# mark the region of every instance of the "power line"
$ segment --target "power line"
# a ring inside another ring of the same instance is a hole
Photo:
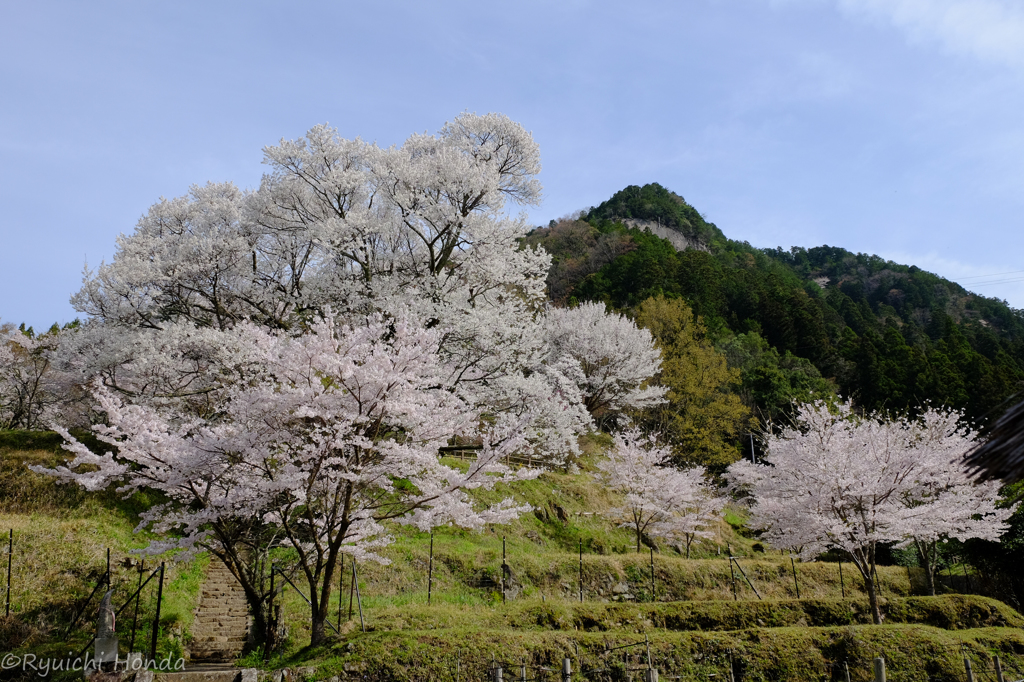
[[[1015,278],[1003,280],[999,280],[984,282],[974,284],[970,284],[967,286],[974,287],[979,287],[990,286],[1009,283],[1020,282],[1024,281],[1024,277],[1019,278]]]
[[[963,280],[980,279],[997,276],[1009,274],[1024,273],[1024,270],[1019,270],[1015,271],[1011,271],[996,273],[992,273],[984,275],[972,276],[966,277],[962,277],[958,278],[958,281]]]

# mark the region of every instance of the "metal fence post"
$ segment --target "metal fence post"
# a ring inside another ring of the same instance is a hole
[[[138,615],[140,603],[142,583],[144,568],[145,568],[143,559],[138,569],[139,577],[137,591],[136,595],[131,638],[129,648],[129,653],[134,652],[134,648],[137,626]]]
[[[839,564],[839,571],[841,584],[842,596],[845,600],[846,597],[844,579],[843,577],[842,562],[840,559]]]
[[[428,606],[431,605],[432,595],[432,583],[433,561],[433,556],[434,540],[433,533],[431,530],[430,537],[430,549],[428,569]]]
[[[6,610],[5,615],[10,616],[12,569],[13,547],[13,528],[11,528],[9,534],[8,562],[7,573],[6,602]]]
[[[571,663],[571,659],[564,656],[562,664],[562,682],[570,682],[572,674]]]
[[[795,567],[795,560],[791,555],[791,563],[794,580],[796,591],[797,599],[800,599],[800,593],[796,570]]]
[[[884,658],[880,657],[876,657],[874,660],[874,682],[886,682],[886,667]]]
[[[1001,666],[1001,662],[999,656],[994,656],[994,665],[996,678],[997,682],[1005,682]]]
[[[843,666],[844,674],[844,678],[845,682],[851,682],[850,674],[849,670],[848,661],[844,661]]]
[[[579,542],[579,599],[582,604],[583,601],[583,556],[582,539]]]
[[[156,612],[153,623],[153,627],[151,643],[151,652],[150,659],[155,661],[157,652],[157,643],[159,624],[163,586],[164,580],[165,564],[161,561],[158,589]]]
[[[654,565],[653,550],[653,544],[650,548],[650,558],[651,580],[651,585],[652,593],[651,600],[652,602],[656,601],[655,571]]]
[[[975,678],[973,673],[971,661],[970,661],[965,654],[964,658],[964,662],[966,674],[966,678],[967,682],[974,682]]]
[[[493,673],[493,682],[503,682],[503,672],[502,668],[500,664],[495,666]]]
[[[361,627],[361,631],[365,633],[365,625],[361,603],[361,598],[359,590],[355,558],[353,557],[352,563],[353,571],[353,582],[355,590],[356,598],[360,619]]]

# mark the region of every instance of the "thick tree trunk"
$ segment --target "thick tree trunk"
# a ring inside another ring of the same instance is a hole
[[[326,618],[321,614],[314,610],[311,620],[311,633],[310,642],[311,646],[316,646],[322,643],[326,638],[325,624]]]
[[[864,577],[865,588],[868,593],[870,607],[874,624],[878,625],[882,624],[882,618],[877,593],[877,585],[870,575]]]
[[[926,577],[927,591],[930,596],[935,596],[936,592],[935,579],[935,566],[937,558],[936,543],[921,543],[915,539],[915,543]]]
[[[868,594],[870,608],[874,624],[879,625],[883,622],[877,591],[874,545],[869,546],[850,552],[855,564],[862,575],[865,590]]]

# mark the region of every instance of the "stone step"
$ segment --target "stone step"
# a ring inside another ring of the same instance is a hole
[[[233,669],[235,670],[211,671],[196,671],[192,672],[188,671],[173,673],[161,673],[153,675],[154,682],[237,682],[241,676],[241,670]]]
[[[223,624],[211,623],[193,629],[193,635],[206,634],[213,634],[227,636],[231,635],[238,636],[247,631],[247,622],[237,622],[235,623],[225,623]]]
[[[198,639],[211,636],[225,636],[242,637],[241,633],[246,631],[242,626],[224,626],[197,628],[192,630],[193,638]]]
[[[248,615],[243,612],[236,612],[234,613],[208,614],[203,614],[195,619],[195,624],[212,623],[226,623],[228,622],[242,625],[246,625],[249,620]]]
[[[200,663],[204,661],[231,661],[239,655],[246,644],[250,620],[245,595],[237,581],[223,563],[213,560],[207,567],[205,580],[200,590],[201,598],[192,629],[192,641],[189,647],[192,661]],[[178,682],[173,679],[166,682]]]

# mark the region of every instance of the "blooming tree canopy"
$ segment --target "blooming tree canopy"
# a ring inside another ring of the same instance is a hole
[[[935,595],[935,574],[940,543],[950,539],[962,541],[973,538],[997,541],[1007,528],[1007,523],[1014,510],[1013,506],[997,507],[1000,485],[997,481],[975,482],[963,458],[974,447],[976,434],[960,425],[963,415],[959,412],[928,409],[910,427],[914,433],[912,447],[922,466],[915,486],[901,492],[900,499],[903,505],[914,512],[914,521],[902,544],[915,546],[925,572],[929,593]]]
[[[332,577],[341,552],[360,559],[385,560],[376,552],[392,540],[382,524],[390,519],[426,530],[449,522],[475,529],[488,522],[507,522],[525,509],[508,499],[484,509],[475,509],[465,490],[536,476],[537,471],[508,469],[501,461],[508,452],[525,447],[524,428],[490,428],[477,409],[450,389],[447,369],[437,350],[443,331],[374,314],[358,327],[338,326],[328,320],[316,323],[301,337],[270,333],[247,323],[221,333],[249,350],[235,381],[211,393],[216,416],[183,415],[175,406],[133,405],[100,384],[95,391],[109,424],[95,429],[100,439],[116,447],[116,452],[94,454],[64,431],[75,458],[65,467],[43,471],[94,490],[117,484],[121,493],[147,487],[162,492],[169,501],[144,513],[142,522],[165,539],[152,543],[150,551],[209,549],[226,561],[261,614],[269,595],[261,591],[258,558],[246,554],[237,541],[238,524],[255,517],[276,528],[281,542],[296,551],[299,569],[309,584],[313,606],[313,640],[322,640]],[[483,444],[479,455],[466,472],[441,464],[437,451],[454,437],[469,438]]]
[[[707,480],[705,471],[700,466],[681,471],[670,464],[671,448],[659,445],[654,435],[644,437],[636,427],[616,434],[608,458],[598,464],[608,485],[625,494],[624,506],[610,511],[613,517],[621,521],[621,526],[630,528],[635,532],[637,552],[641,549],[643,534],[686,542],[687,556],[691,542],[697,537],[710,537],[712,525],[719,515],[724,503]]]
[[[587,358],[561,351],[547,338],[545,279],[550,259],[544,251],[519,246],[528,225],[506,213],[509,202],[527,205],[539,202],[539,151],[530,133],[503,115],[466,113],[432,135],[412,135],[403,145],[385,149],[317,125],[306,136],[263,149],[268,171],[257,190],[244,191],[227,182],[196,186],[184,197],[160,200],[119,243],[113,262],[86,272],[82,289],[71,300],[89,319],[53,353],[54,364],[92,386],[109,423],[98,433],[117,447],[117,454],[94,454],[69,438],[77,457],[68,467],[50,472],[88,486],[153,487],[172,500],[145,520],[167,539],[152,550],[206,548],[219,554],[244,584],[254,616],[262,619],[269,594],[262,586],[267,548],[280,542],[292,548],[314,595],[313,639],[322,639],[331,572],[340,553],[379,559],[375,549],[388,542],[385,521],[413,522],[424,529],[450,522],[471,526],[511,519],[519,509],[508,504],[475,512],[465,490],[526,475],[501,468],[498,457],[513,450],[548,465],[561,463],[579,451],[578,437],[593,426],[584,398]],[[650,361],[647,374],[627,363],[605,379],[624,403],[658,367]],[[440,465],[438,447],[456,444],[480,448],[477,461],[467,474]],[[604,356],[621,354],[616,336],[596,336],[613,346]]]
[[[120,389],[113,377],[140,360],[137,349],[164,345],[160,334],[178,325],[225,330],[245,320],[266,328],[300,334],[305,324],[329,308],[342,319],[376,312],[406,316],[417,324],[445,329],[438,345],[453,386],[467,401],[488,407],[497,419],[517,424],[525,413],[535,414],[533,439],[553,455],[578,454],[577,436],[592,426],[575,381],[577,365],[551,353],[544,331],[545,278],[551,258],[540,249],[520,248],[519,240],[529,230],[524,219],[506,215],[507,203],[536,204],[540,196],[538,147],[529,133],[502,114],[466,114],[445,125],[437,135],[413,135],[401,146],[384,149],[358,139],[343,139],[329,126],[315,126],[303,137],[263,149],[269,171],[256,191],[243,191],[228,183],[192,187],[188,196],[157,202],[139,222],[134,234],[119,238],[115,259],[87,275],[72,304],[92,318],[62,353],[66,365],[79,365],[83,378],[100,374],[108,385]],[[531,410],[533,403],[558,403],[544,414]]]
[[[954,475],[943,473],[953,466],[947,458],[958,446],[950,438],[951,421],[929,412],[921,423],[906,419],[887,420],[856,416],[848,403],[831,407],[820,401],[800,407],[794,425],[766,438],[768,464],[735,463],[728,471],[735,485],[750,492],[752,503],[752,525],[765,531],[765,539],[778,546],[797,549],[804,557],[812,557],[832,547],[848,554],[862,575],[876,624],[882,622],[874,579],[877,543],[911,541],[920,533],[922,538],[968,533],[973,537],[986,525],[985,535],[1001,532],[999,515],[987,515],[977,524],[963,524],[963,518],[978,511],[958,510],[951,525],[938,523],[935,514],[950,514],[949,507],[974,496],[939,493]]]
[[[619,411],[625,408],[638,409],[664,402],[663,396],[667,390],[660,386],[648,386],[647,382],[659,371],[661,364],[661,353],[655,346],[653,338],[648,330],[639,328],[629,319],[617,313],[606,311],[604,303],[587,302],[572,308],[552,308],[547,315],[547,334],[555,356],[571,358],[577,362],[581,371],[578,377],[578,385],[588,411],[593,415]]]
[[[0,429],[18,428],[31,429],[43,428],[55,419],[75,421],[77,426],[82,420],[76,412],[81,406],[82,393],[74,383],[76,377],[53,368],[51,357],[61,340],[63,334],[56,326],[44,334],[38,335],[14,329],[12,325],[0,325]]]

